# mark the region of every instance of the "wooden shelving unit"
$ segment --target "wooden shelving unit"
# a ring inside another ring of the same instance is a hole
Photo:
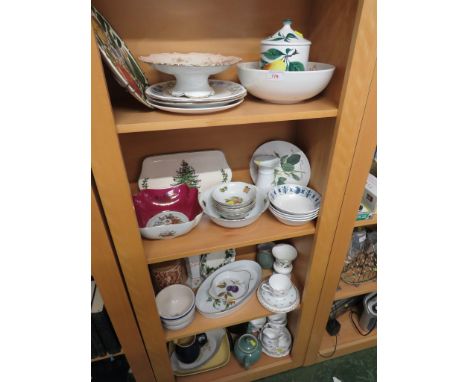
[[[340,317],[338,319],[341,325],[341,329],[337,336],[337,343],[334,336],[331,336],[327,333],[324,334],[321,342],[319,351],[318,362],[334,358],[370,347],[377,345],[377,329],[375,329],[366,336],[363,336],[356,328],[351,321],[348,311]],[[336,351],[335,348],[335,341],[336,343]],[[354,319],[357,320],[356,316]]]
[[[354,227],[359,227],[375,225],[377,224],[377,214],[373,214],[372,218],[364,220],[356,221],[355,220]]]
[[[96,362],[109,359],[112,358],[114,358],[126,354],[122,351],[119,352],[114,354],[107,354],[103,356],[92,358],[91,360],[92,364],[94,362]]]
[[[339,285],[336,292],[334,300],[339,300],[374,292],[377,290],[377,281],[371,281],[367,282],[357,285],[353,285],[347,284],[340,280]]]
[[[311,61],[335,64],[336,71],[328,87],[316,98],[294,105],[273,105],[248,96],[242,105],[228,111],[204,115],[179,115],[145,109],[116,86],[111,76],[107,82],[96,45],[92,39],[92,169],[119,264],[152,368],[158,381],[178,380],[249,381],[301,366],[310,347],[311,325],[316,315],[322,286],[329,283],[326,273],[346,193],[346,187],[362,126],[362,118],[375,64],[375,0],[351,0],[344,3],[338,0],[295,0],[287,8],[288,16],[295,20],[295,27],[313,42]],[[269,314],[260,305],[254,296],[242,309],[222,319],[208,320],[198,315],[187,329],[171,332],[165,331],[160,322],[148,268],[149,264],[230,248],[242,250],[260,242],[286,240],[298,249],[298,258],[294,261],[293,279],[301,292],[301,307],[288,314],[288,326],[294,339],[290,356],[279,359],[264,356],[248,370],[243,369],[234,358],[225,367],[195,376],[174,378],[165,342],[178,337],[238,323]],[[267,211],[253,225],[239,229],[229,229],[217,226],[206,218],[189,234],[170,240],[153,241],[143,240],[140,236],[131,198],[144,158],[151,155],[213,149],[222,150],[233,172],[233,180],[251,180],[248,169],[251,155],[259,145],[270,140],[285,140],[295,144],[309,157],[312,177],[308,185],[322,194],[323,200],[318,220],[300,227],[292,227],[281,224]],[[247,61],[257,60],[260,40],[276,29],[285,15],[284,3],[277,0],[242,0],[220,4],[214,0],[196,3],[185,0],[181,2],[140,0],[129,2],[121,0],[94,0],[93,4],[111,23],[135,56],[161,51],[209,51],[238,56]],[[168,80],[148,66],[141,65],[151,83]],[[222,74],[219,78],[238,81],[234,68]],[[254,10],[262,9],[262,17]]]

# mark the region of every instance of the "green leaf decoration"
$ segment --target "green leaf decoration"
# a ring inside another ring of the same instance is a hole
[[[288,155],[285,155],[281,157],[280,160],[281,164],[286,163],[287,159],[288,159]]]
[[[276,152],[274,152],[274,155],[278,158],[280,158],[280,155]]]
[[[284,177],[280,177],[277,182],[277,185],[281,185],[285,184],[285,183],[287,179]]]
[[[271,41],[279,41],[285,39],[282,37],[278,37],[271,39]]]
[[[287,48],[286,50],[286,54],[287,54],[293,50],[291,48]]]
[[[293,154],[289,156],[287,160],[287,163],[294,165],[298,163],[299,163],[301,158],[299,154]]]
[[[285,40],[287,40],[291,38],[293,38],[297,39],[298,37],[296,35],[292,33],[288,33],[286,36]]]
[[[303,71],[305,70],[304,65],[300,62],[293,61],[295,62],[290,62],[288,66],[288,71]]]
[[[290,172],[294,171],[294,165],[287,162],[283,163],[282,162],[281,166],[284,172]]]
[[[291,173],[291,174],[294,180],[295,179],[297,181],[301,180],[300,179],[300,177],[294,173]]]
[[[272,48],[265,52],[262,52],[262,55],[266,57],[267,59],[271,60],[275,60],[285,55],[286,54],[277,49],[273,48]]]

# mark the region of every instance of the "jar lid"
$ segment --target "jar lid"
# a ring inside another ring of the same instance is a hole
[[[258,342],[256,337],[250,334],[245,334],[240,337],[238,341],[240,349],[245,352],[247,353],[251,353],[255,351],[258,347]]]
[[[261,41],[262,44],[279,45],[296,45],[294,46],[301,45],[310,45],[312,42],[304,38],[300,32],[293,30],[291,26],[293,20],[289,19],[285,19],[283,22],[283,27],[271,36]]]

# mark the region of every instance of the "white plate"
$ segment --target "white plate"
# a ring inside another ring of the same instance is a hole
[[[220,329],[217,329],[206,332],[207,339],[207,343],[201,347],[199,355],[197,359],[193,362],[188,364],[179,361],[176,356],[175,351],[171,354],[171,362],[173,371],[178,372],[189,372],[200,367],[210,360],[216,353],[226,333],[224,328]]]
[[[276,298],[263,291],[262,284],[268,283],[268,280],[264,280],[257,290],[257,297],[262,306],[263,306],[270,311],[276,313],[286,313],[291,311],[297,308],[299,304],[300,300],[299,292],[295,285],[293,285],[288,293],[285,297],[280,298]]]
[[[223,152],[219,150],[211,150],[207,151],[188,152],[153,156],[145,158],[142,165],[142,170],[138,181],[138,185],[141,190],[146,189],[162,189],[171,187],[182,182],[181,176],[187,178],[192,181],[192,184],[197,183],[200,192],[222,182],[230,182],[232,178],[232,172],[227,162]]]
[[[194,108],[172,107],[159,105],[155,104],[151,104],[156,108],[164,111],[182,114],[205,114],[217,112],[229,109],[237,106],[241,104],[244,99],[221,106],[206,107]]]
[[[200,286],[196,294],[196,306],[199,312],[204,316],[208,318],[218,318],[226,316],[241,307],[243,303],[247,302],[253,294],[260,283],[262,273],[260,265],[254,261],[246,260],[239,260],[222,267],[210,275]],[[237,271],[240,270],[247,270],[252,276],[249,282],[249,287],[247,293],[240,299],[228,306],[222,301],[218,299],[213,299],[208,292],[211,286],[213,279],[221,273],[227,271]]]
[[[215,252],[207,254],[202,254],[200,260],[200,273],[203,278],[207,277],[212,273],[223,266],[235,261],[236,253],[235,249],[226,249],[228,250]]]
[[[311,175],[310,164],[306,156],[297,146],[285,141],[270,141],[257,148],[250,161],[250,175],[255,184],[257,178],[258,170],[252,158],[261,155],[273,155],[282,158],[280,164],[275,170],[275,178],[274,183],[275,185],[286,184],[298,184],[304,186],[308,185]]]
[[[216,93],[212,96],[200,98],[176,97],[171,95],[169,91],[174,87],[176,81],[168,81],[152,85],[147,88],[145,92],[150,99],[168,102],[185,103],[203,103],[217,101],[227,101],[245,97],[247,93],[246,89],[241,85],[232,81],[214,80],[208,80],[209,84]]]
[[[194,103],[194,102],[187,103],[175,102],[170,102],[162,101],[148,97],[148,102],[155,107],[156,105],[163,106],[181,108],[198,108],[209,107],[222,106],[227,105],[237,100],[243,99],[245,96],[241,96],[225,101],[220,101],[198,102]]]

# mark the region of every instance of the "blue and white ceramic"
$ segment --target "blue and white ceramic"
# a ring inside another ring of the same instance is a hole
[[[292,184],[286,184],[284,185],[276,186],[269,192],[268,196],[271,203],[278,211],[290,215],[309,215],[318,211],[320,207],[321,197],[319,193],[312,189],[304,186]]]

